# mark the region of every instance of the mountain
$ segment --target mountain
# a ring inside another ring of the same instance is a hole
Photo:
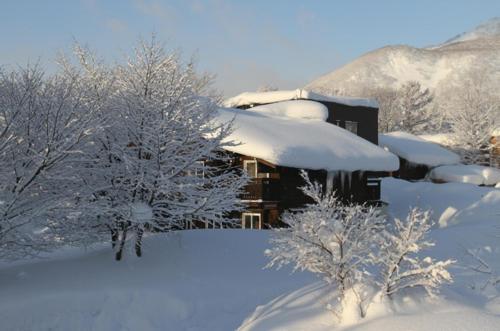
[[[314,80],[304,87],[308,90],[325,93],[334,92],[356,96],[362,96],[367,94],[375,88],[395,88],[410,80],[419,81],[424,87],[428,87],[435,91],[436,101],[447,87],[460,81],[464,74],[470,69],[479,71],[500,77],[500,17],[491,19],[472,30],[458,35],[439,45],[423,48],[417,48],[405,45],[387,46],[367,53],[338,69]]]

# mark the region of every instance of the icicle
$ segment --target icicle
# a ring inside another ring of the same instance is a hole
[[[350,191],[352,180],[352,172],[348,172],[347,174],[348,178],[348,188]]]
[[[341,192],[344,192],[344,188],[345,180],[344,173],[342,170],[340,173],[340,180]]]
[[[364,176],[364,171],[359,171],[358,176],[359,181],[362,181]]]

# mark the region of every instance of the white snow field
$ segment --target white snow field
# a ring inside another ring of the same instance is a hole
[[[315,280],[311,274],[301,273],[290,275],[290,271],[262,270],[266,263],[263,251],[267,246],[268,232],[251,230],[193,230],[171,235],[156,235],[146,239],[143,258],[137,258],[130,254],[119,262],[115,262],[110,247],[64,256],[43,261],[10,267],[0,267],[0,331],[58,330],[62,331],[97,330],[101,331],[128,330],[216,331],[235,330],[244,318],[254,310],[257,305],[261,305],[282,293],[302,286]]]
[[[330,302],[328,287],[320,281],[282,295],[265,305],[259,307],[242,324],[239,331],[297,331],[307,330],[314,331],[339,330],[374,331],[383,330],[388,331],[407,330],[418,331],[437,330],[454,331],[499,330],[500,322],[500,296],[496,289],[489,287],[482,291],[477,289],[487,282],[488,276],[473,272],[469,267],[476,264],[466,253],[467,249],[481,249],[483,258],[494,271],[492,277],[500,274],[500,229],[497,225],[500,221],[500,190],[460,183],[436,184],[425,182],[412,183],[396,179],[384,179],[382,183],[383,199],[389,203],[388,213],[397,217],[405,217],[410,205],[433,210],[436,225],[430,237],[437,243],[427,254],[440,259],[452,258],[458,262],[450,269],[455,279],[453,284],[443,287],[440,298],[432,300],[413,295],[398,298],[392,303],[374,300],[365,319],[359,320],[356,311],[345,311],[341,324],[337,322],[332,312],[325,309],[325,305]]]
[[[317,277],[309,273],[290,274],[290,269],[277,271],[263,268],[268,263],[263,253],[268,246],[269,232],[252,230],[198,230],[152,236],[145,239],[144,257],[138,259],[129,253],[122,262],[115,262],[110,247],[56,252],[45,260],[27,261],[16,265],[0,264],[0,331],[21,330],[138,330],[211,331],[242,330],[290,331],[349,330],[377,331],[409,330],[416,331],[441,330],[459,331],[500,330],[500,296],[494,288],[482,291],[470,287],[480,287],[487,279],[486,275],[480,275],[465,267],[474,263],[467,258],[466,249],[482,249],[482,258],[489,263],[494,273],[500,273],[500,227],[500,189],[458,183],[436,184],[425,182],[411,183],[396,179],[383,179],[383,199],[389,203],[388,213],[398,217],[405,216],[410,205],[431,208],[437,223],[431,235],[437,245],[427,253],[439,259],[451,258],[458,261],[451,270],[456,282],[443,288],[441,298],[432,302],[414,297],[399,298],[393,305],[375,303],[370,307],[366,319],[359,321],[353,311],[339,326],[331,312],[325,309],[328,293]]]
[[[383,134],[379,134],[379,145],[391,152],[405,159],[414,164],[422,164],[431,167],[442,165],[456,164],[460,162],[460,156],[442,147],[435,143],[430,142],[412,134],[400,131]]]

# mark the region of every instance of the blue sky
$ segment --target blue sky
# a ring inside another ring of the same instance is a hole
[[[48,66],[58,50],[68,50],[75,39],[90,46],[108,60],[118,59],[133,46],[139,36],[148,37],[152,31],[170,47],[181,49],[187,58],[196,52],[200,69],[217,74],[216,87],[224,91],[227,96],[268,84],[283,88],[293,88],[301,86],[318,76],[334,69],[373,49],[390,44],[406,44],[419,47],[440,43],[493,17],[500,16],[500,0],[398,0],[329,0],[319,1],[251,0],[245,1],[211,0],[34,0],[1,1],[0,21],[0,65],[16,65],[39,59]]]

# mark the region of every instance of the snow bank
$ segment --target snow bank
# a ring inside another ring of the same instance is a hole
[[[234,142],[239,145],[227,147],[227,150],[237,153],[262,159],[277,165],[297,168],[312,169],[322,169],[330,171],[351,171],[361,170],[384,171],[393,171],[399,169],[399,161],[394,155],[363,139],[337,126],[318,120],[309,120],[301,118],[269,116],[269,112],[280,113],[287,113],[288,111],[274,111],[272,107],[261,111],[234,109],[219,109],[219,115],[216,120],[225,123],[233,120],[234,129],[232,133],[226,140]],[[281,109],[279,104],[276,109]]]
[[[146,238],[143,245],[144,253],[143,258],[135,258],[130,251],[122,262],[115,262],[110,247],[89,251],[79,256],[70,256],[13,267],[0,268],[0,330],[5,331],[30,330],[78,331],[83,330],[141,330],[212,331],[235,330],[244,318],[254,310],[257,305],[265,303],[281,293],[295,289],[315,280],[313,275],[306,273],[291,274],[289,268],[279,272],[262,268],[267,262],[263,252],[268,246],[268,232],[245,230],[196,230],[169,234],[161,234]]]
[[[334,96],[327,96],[301,89],[297,89],[295,90],[286,90],[262,92],[245,92],[229,99],[225,100],[223,104],[226,107],[237,107],[258,104],[265,104],[289,100],[306,99],[320,101],[331,102],[351,106],[359,106],[373,108],[378,108],[378,104],[375,99],[358,98]]]
[[[430,179],[439,181],[450,182],[470,183],[477,185],[495,185],[500,182],[500,170],[494,168],[476,165],[452,165],[448,166],[442,166],[432,169],[429,175]]]
[[[292,101],[286,101],[263,105],[254,107],[250,109],[253,112],[261,113],[269,116],[284,117],[299,119],[314,119],[326,121],[328,117],[328,108],[322,104],[318,102],[306,100],[294,100]]]
[[[379,134],[379,145],[414,164],[422,164],[431,167],[442,165],[455,164],[460,163],[460,157],[456,154],[444,148],[413,135],[405,132],[393,132],[385,134]]]

